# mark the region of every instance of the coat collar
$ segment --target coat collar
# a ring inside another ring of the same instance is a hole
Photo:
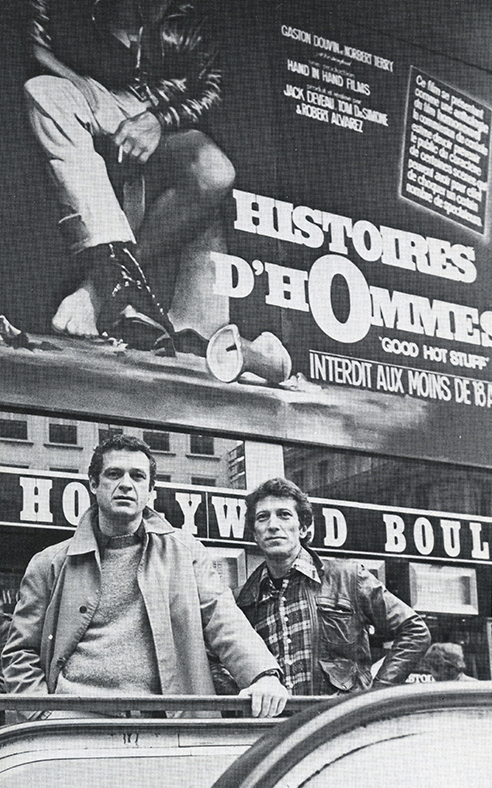
[[[94,529],[97,517],[97,505],[93,504],[82,516],[77,527],[74,535],[71,540],[68,550],[68,555],[75,555],[98,551],[98,545]],[[164,517],[149,507],[146,507],[143,513],[142,525],[146,534],[152,533],[161,534],[173,533],[175,529]]]

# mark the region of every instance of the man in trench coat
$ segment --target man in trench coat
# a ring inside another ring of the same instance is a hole
[[[207,656],[208,649],[228,668],[244,695],[251,697],[253,716],[273,716],[282,712],[289,694],[279,680],[282,675],[277,662],[222,585],[201,542],[175,528],[147,506],[155,479],[155,461],[145,443],[130,436],[115,435],[95,450],[89,469],[90,487],[96,502],[82,517],[73,538],[50,546],[33,557],[26,570],[2,660],[7,690],[12,693],[116,696],[133,695],[215,694]],[[46,712],[29,716],[81,716],[74,708],[73,712]]]

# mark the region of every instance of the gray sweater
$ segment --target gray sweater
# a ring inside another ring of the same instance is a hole
[[[161,693],[154,646],[148,618],[137,580],[137,572],[142,553],[142,543],[137,533],[126,536],[110,538],[102,552],[101,563],[102,574],[101,597],[92,621],[59,677],[56,689],[56,694],[85,695],[149,695]]]

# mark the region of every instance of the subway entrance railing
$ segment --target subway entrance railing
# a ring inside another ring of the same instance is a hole
[[[492,717],[492,682],[446,682],[429,685],[406,685],[330,699],[316,697],[292,698],[288,704],[289,719],[257,719],[246,716],[225,717],[221,714],[249,714],[249,700],[230,697],[97,698],[0,696],[0,709],[74,710],[93,715],[71,719],[49,719],[3,726],[0,730],[0,788],[32,788],[41,784],[54,788],[88,787],[93,788],[288,788],[391,788],[396,784],[411,788],[438,788],[468,785],[475,788],[492,784],[492,750],[489,743]],[[171,717],[179,711],[192,716]],[[166,718],[151,716],[164,712],[170,715]]]
[[[281,718],[251,718],[250,700],[231,696],[185,696],[121,697],[117,698],[56,696],[0,695],[0,711],[7,712],[7,724],[0,728],[0,788],[31,788],[35,785],[47,785],[58,788],[89,785],[99,788],[189,788],[210,788],[222,773],[263,734],[278,724]],[[51,717],[12,724],[12,712],[29,713],[47,711],[78,714],[71,718]],[[319,697],[300,697],[289,699],[286,711],[290,714],[309,708],[323,699]]]

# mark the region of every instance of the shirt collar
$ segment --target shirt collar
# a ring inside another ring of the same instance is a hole
[[[311,555],[302,546],[301,549],[285,577],[289,577],[295,570],[316,583],[321,584],[321,581],[317,567]],[[262,570],[260,578],[260,584],[263,584],[266,578],[270,581],[270,576],[267,565],[265,563]]]
[[[303,547],[291,567],[310,579],[319,584],[321,584],[321,580],[319,575],[318,570],[312,557]]]

